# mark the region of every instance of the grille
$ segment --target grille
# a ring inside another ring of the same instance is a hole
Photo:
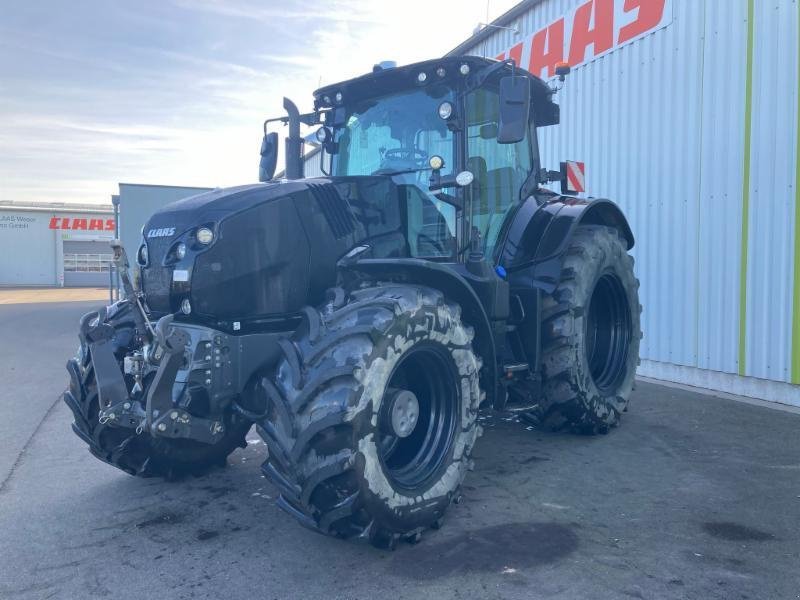
[[[354,218],[351,212],[350,206],[346,199],[342,198],[331,185],[310,184],[309,188],[326,219],[336,239],[341,239],[353,233],[355,228]]]

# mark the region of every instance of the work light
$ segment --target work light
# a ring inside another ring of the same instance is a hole
[[[441,169],[444,165],[444,159],[440,156],[434,155],[429,158],[429,165],[431,169],[435,171]]]
[[[453,110],[453,106],[449,101],[444,101],[439,105],[438,110],[438,114],[440,118],[444,120],[448,120],[452,116]]]

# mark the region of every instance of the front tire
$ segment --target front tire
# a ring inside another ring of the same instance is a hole
[[[399,538],[415,539],[426,528],[438,526],[470,467],[472,448],[480,432],[476,421],[481,395],[479,387],[480,361],[471,348],[473,331],[460,320],[460,307],[445,300],[441,292],[424,286],[388,284],[356,290],[337,306],[335,298],[345,298],[340,290],[322,313],[307,308],[305,325],[281,345],[284,354],[273,379],[263,378],[260,384],[266,409],[258,428],[270,451],[262,470],[280,490],[279,504],[303,524],[322,533],[343,537],[366,535],[376,547],[393,547]]]
[[[638,296],[639,283],[634,274],[633,259],[627,252],[627,245],[616,229],[600,226],[578,226],[563,264],[562,278],[553,294],[544,296],[542,312],[543,396],[538,410],[533,416],[545,427],[551,430],[567,429],[586,434],[605,433],[619,422],[621,413],[626,410],[633,387],[639,356],[641,307]]]

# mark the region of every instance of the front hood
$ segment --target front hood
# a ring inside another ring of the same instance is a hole
[[[300,179],[296,181],[281,181],[246,185],[228,188],[221,188],[173,202],[165,206],[152,215],[143,228],[144,238],[165,237],[175,238],[185,233],[187,229],[207,223],[215,223],[225,217],[250,208],[255,205],[275,199],[307,187]],[[165,236],[164,232],[174,231]]]
[[[367,239],[375,239],[374,246],[381,256],[403,256],[408,254],[400,211],[402,192],[392,178],[385,176],[318,178],[273,182],[216,190],[166,205],[149,219],[143,230],[149,260],[142,268],[142,287],[151,310],[158,313],[177,312],[184,300],[191,300],[192,314],[207,318],[235,320],[266,315],[292,313],[321,300],[326,289],[336,283],[336,261],[350,249]],[[214,234],[211,244],[201,244],[196,235],[199,228],[210,228]]]

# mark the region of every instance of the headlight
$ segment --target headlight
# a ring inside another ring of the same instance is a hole
[[[137,261],[140,266],[145,266],[148,264],[149,256],[147,245],[143,243],[140,247],[137,253]]]
[[[188,298],[187,298],[182,301],[181,306],[181,312],[186,315],[192,314],[191,313],[192,309],[190,301]]]
[[[214,238],[214,234],[212,230],[203,226],[202,228],[198,229],[196,233],[196,238],[198,242],[204,245],[208,245],[212,242]]]
[[[175,250],[175,255],[178,260],[182,260],[186,255],[186,253],[187,249],[185,244],[181,242],[177,246]]]
[[[444,120],[448,120],[452,116],[453,110],[453,106],[449,101],[444,101],[439,105],[438,110],[438,114],[440,118]]]

